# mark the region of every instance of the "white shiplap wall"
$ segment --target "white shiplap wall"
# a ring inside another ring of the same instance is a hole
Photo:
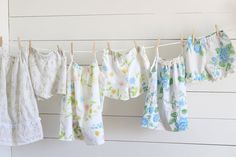
[[[8,0],[0,0],[0,36],[4,37],[3,38],[3,40],[4,46],[8,44]],[[11,157],[11,151],[9,147],[0,146],[0,156],[3,157]]]
[[[17,35],[26,41],[30,39],[33,40],[33,45],[37,47],[48,48],[56,48],[57,43],[64,49],[69,49],[69,41],[75,41],[77,50],[87,50],[91,49],[92,41],[97,41],[97,48],[102,50],[106,45],[105,41],[110,40],[113,48],[126,49],[133,46],[133,39],[137,39],[140,44],[148,46],[154,44],[156,38],[161,38],[163,43],[173,42],[180,38],[181,33],[186,37],[194,30],[200,36],[210,33],[214,28],[214,24],[218,24],[221,28],[228,29],[228,34],[236,46],[236,0],[181,0],[177,1],[165,0],[88,0],[84,1],[80,0],[10,0],[9,6],[10,10],[9,20],[10,28],[10,39],[14,45]],[[93,147],[87,146],[82,142],[61,142],[56,139],[58,131],[60,106],[59,105],[60,97],[57,96],[47,101],[38,103],[40,109],[45,135],[45,140],[34,144],[25,146],[12,148],[12,157],[49,157],[53,156],[60,157],[68,156],[68,153],[83,156],[102,156],[106,157],[111,156],[121,156],[121,150],[132,157],[139,156],[166,156],[197,157],[201,156],[212,157],[219,157],[223,156],[232,157],[236,155],[236,84],[236,73],[223,80],[215,83],[207,82],[188,86],[188,98],[190,122],[190,128],[187,132],[175,133],[162,131],[158,132],[140,128],[140,118],[142,114],[144,102],[144,96],[125,102],[106,99],[104,111],[105,133],[107,141],[105,145],[98,147]],[[179,46],[171,46],[161,49],[161,55],[165,58],[171,58],[176,56],[180,50]],[[89,64],[90,54],[81,53],[77,55],[78,62],[82,64]],[[147,52],[152,61],[154,52],[151,50]],[[99,62],[101,62],[101,55],[99,55]]]
[[[4,45],[7,45],[8,43],[9,36],[8,31],[9,33],[8,28],[8,0],[0,0],[0,20],[1,18],[0,23],[0,35],[3,37]]]

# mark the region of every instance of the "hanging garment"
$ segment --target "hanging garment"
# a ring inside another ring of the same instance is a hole
[[[29,58],[29,68],[32,82],[35,93],[39,100],[45,99],[49,99],[51,97],[56,94],[65,94],[66,92],[66,70],[67,66],[66,57],[63,51],[59,51],[42,52],[37,50],[33,48],[30,49]]]
[[[61,118],[60,127],[60,131],[59,136],[61,140],[71,141],[77,139],[83,139],[87,144],[92,145],[99,145],[104,143],[104,132],[102,116],[103,106],[104,97],[100,87],[99,80],[102,76],[100,72],[98,64],[96,59],[90,66],[80,66],[79,64],[74,62],[72,57],[72,61],[68,68],[67,77],[67,91],[65,96],[63,97],[62,102]]]
[[[235,71],[236,63],[235,61],[236,57],[235,51],[231,42],[229,38],[224,32],[225,31],[221,31],[217,34],[216,32],[204,37],[200,38],[194,39],[191,37],[188,38],[186,46],[185,58],[186,68],[186,77],[188,81],[195,81],[210,80],[215,81],[221,79],[231,73]]]
[[[10,56],[9,52],[1,50],[0,59],[0,144],[4,145],[13,146],[27,144],[35,142],[39,140],[43,139],[42,127],[37,106],[37,104],[33,89],[30,78],[26,56],[26,51],[21,49],[17,56]]]
[[[186,95],[185,72],[185,67],[184,60],[182,56],[180,56],[169,61],[168,60],[164,60],[159,57],[158,48],[157,51],[157,55],[150,69],[149,78],[149,88],[145,99],[145,103],[144,112],[142,120],[142,127],[159,130],[178,131],[185,131],[188,127],[187,109],[186,100]]]
[[[137,97],[147,90],[147,76],[146,72],[149,67],[149,62],[145,52],[145,48],[138,48],[138,50],[134,48],[127,52],[116,52],[108,50],[109,49],[104,50],[103,62],[102,67],[102,72],[104,73],[105,77],[104,95],[111,98],[122,100],[128,100],[128,99]]]

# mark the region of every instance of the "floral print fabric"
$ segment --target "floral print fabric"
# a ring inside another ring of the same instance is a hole
[[[236,56],[235,51],[231,42],[228,36],[222,31],[221,30],[218,34],[214,33],[208,36],[197,39],[194,39],[194,44],[192,37],[189,37],[187,41],[186,48],[185,58],[186,66],[186,76],[187,80],[191,81],[195,81],[210,80],[215,81],[227,76],[229,72],[230,73],[234,72],[235,66],[235,58]]]
[[[62,102],[61,118],[60,127],[60,131],[59,136],[61,140],[71,141],[77,139],[85,140],[86,143],[90,145],[99,145],[104,143],[104,131],[102,118],[103,102],[104,97],[99,83],[100,73],[98,64],[95,62],[87,67],[82,67],[76,63],[72,62],[68,69],[67,80],[67,94],[63,97]]]
[[[62,51],[58,51],[42,52],[37,50],[33,48],[31,48],[31,50],[29,54],[29,68],[31,76],[31,78],[35,93],[39,100],[45,99],[49,99],[51,97],[56,94],[66,94],[66,69],[67,64],[65,55]]]
[[[187,107],[186,102],[186,95],[185,72],[185,68],[184,61],[183,57],[178,57],[170,61],[161,60],[158,56],[154,61],[154,62],[150,69],[149,78],[149,88],[145,99],[145,103],[144,112],[142,120],[142,127],[159,130],[178,131],[185,131],[188,127]]]
[[[138,50],[134,48],[127,52],[126,53],[122,52],[117,52],[109,51],[108,49],[104,50],[103,63],[102,67],[102,71],[106,79],[105,78],[104,89],[104,95],[111,98],[122,100],[128,100],[128,99],[137,97],[141,94],[147,90],[147,75],[146,71],[149,67],[149,62],[145,52],[145,49],[139,47]]]
[[[31,82],[29,73],[28,68],[26,51],[22,47],[23,50],[17,51],[17,55],[7,52],[0,48],[0,144],[10,146],[15,146],[27,144],[35,142],[43,139],[43,133],[36,100]]]

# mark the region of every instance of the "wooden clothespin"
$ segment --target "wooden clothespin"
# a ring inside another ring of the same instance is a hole
[[[185,43],[184,44],[184,39],[183,35],[181,35],[180,42],[182,50],[182,54],[183,52],[183,51]]]
[[[134,40],[134,44],[136,51],[139,51],[139,47],[136,41],[137,40]]]
[[[71,45],[70,49],[71,48],[70,52],[72,57],[74,54],[74,46],[72,41],[70,47]]]
[[[4,37],[0,36],[0,47],[4,46],[3,45],[3,38]]]
[[[96,42],[94,40],[93,44],[93,48],[92,51],[94,55],[94,57],[97,61],[97,57],[96,46]]]
[[[195,41],[195,30],[193,30],[192,35],[192,43],[196,42]]]
[[[32,48],[32,42],[33,41],[29,40],[29,52],[31,52]]]
[[[62,51],[61,50],[59,45],[57,45],[57,50],[59,54],[63,55]]]
[[[21,50],[22,46],[20,37],[19,36],[17,39],[18,43],[18,46]]]
[[[216,35],[219,36],[219,29],[217,24],[215,24]]]
[[[107,42],[107,48],[111,54],[111,51],[112,53],[111,47],[109,42]]]
[[[60,48],[58,44],[57,47],[58,52],[60,52]]]
[[[96,42],[94,40],[93,45],[92,51],[96,56]]]
[[[159,48],[160,44],[160,39],[158,39],[156,43],[156,48]]]

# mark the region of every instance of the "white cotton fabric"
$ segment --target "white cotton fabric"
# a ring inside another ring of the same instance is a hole
[[[140,47],[136,48],[133,48],[130,50],[126,52],[113,51],[106,49],[104,51],[102,67],[102,71],[105,76],[104,91],[104,95],[110,98],[122,100],[128,100],[128,99],[137,97],[146,91],[147,91],[148,82],[147,79],[147,68],[148,70],[150,64],[147,56],[144,47]]]
[[[10,56],[9,53],[1,49],[0,56],[0,145],[14,146],[32,143],[37,141],[43,139],[43,134],[36,100],[32,86],[28,69],[26,53],[23,49],[16,54],[19,56]]]
[[[61,51],[55,51],[43,52],[32,48],[29,54],[29,68],[33,86],[35,93],[39,100],[45,99],[49,99],[51,97],[56,94],[65,94],[66,92],[66,69],[67,63],[65,54]]]
[[[89,145],[100,145],[104,143],[104,132],[102,116],[104,96],[101,90],[101,86],[99,83],[102,75],[101,75],[97,61],[94,61],[91,65],[87,66],[80,66],[77,62],[76,64],[72,59],[72,63],[68,66],[67,81],[67,93],[62,99],[61,105],[62,105],[61,113],[60,130],[59,136],[61,140],[68,141],[72,141],[76,139],[80,139],[85,141]]]
[[[159,57],[159,53],[157,48],[157,54],[151,67],[149,71],[149,86],[145,100],[144,111],[142,121],[142,127],[152,129],[159,130],[176,131],[183,131],[187,130],[188,126],[188,119],[186,99],[185,69],[184,58],[181,56],[174,58],[170,60],[165,60]]]
[[[194,81],[201,81],[208,80],[215,81],[223,78],[227,76],[231,73],[235,72],[236,62],[235,63],[236,55],[234,48],[230,39],[226,34],[224,31],[219,31],[218,34],[215,32],[209,35],[199,38],[194,39],[191,37],[188,38],[186,46],[185,58],[186,68],[186,79],[191,82]]]

